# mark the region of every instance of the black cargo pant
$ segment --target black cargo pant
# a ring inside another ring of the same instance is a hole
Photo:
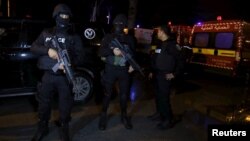
[[[105,91],[103,102],[102,112],[107,112],[112,93],[113,93],[113,87],[116,81],[118,81],[119,89],[120,101],[120,105],[122,114],[127,114],[127,103],[129,95],[130,87],[130,76],[128,72],[128,68],[126,67],[119,67],[110,65],[106,65],[105,68],[104,73],[102,77],[102,83],[104,87]]]
[[[173,116],[171,105],[170,96],[171,89],[171,85],[172,81],[170,80],[166,80],[165,75],[165,73],[156,73],[156,99],[157,109],[160,113],[164,121],[165,120],[172,120]]]
[[[51,114],[51,109],[53,98],[55,93],[59,94],[58,95],[59,118],[60,122],[65,123],[69,122],[71,116],[71,112],[73,101],[73,97],[72,95],[70,86],[67,79],[65,75],[61,74],[62,75],[56,75],[51,73],[45,72],[45,73],[42,78],[42,82],[40,88],[39,86],[38,95],[38,115],[40,120],[43,121],[49,121]]]

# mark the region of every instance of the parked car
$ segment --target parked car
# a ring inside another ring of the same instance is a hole
[[[26,19],[0,18],[0,63],[1,67],[0,72],[0,97],[24,96],[25,95],[35,95],[37,92],[37,86],[41,79],[42,73],[37,67],[37,56],[30,52],[30,48],[32,43],[38,36],[44,28],[50,26],[48,22],[36,20]],[[93,91],[93,85],[94,75],[93,70],[90,65],[88,65],[86,60],[86,67],[82,66],[76,69],[76,83],[78,88],[74,95],[74,101],[84,101],[88,99],[92,95]]]

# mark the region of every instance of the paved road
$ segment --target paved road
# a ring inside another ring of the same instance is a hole
[[[175,127],[169,130],[162,131],[157,129],[156,126],[157,122],[153,122],[146,118],[149,114],[153,113],[153,100],[145,100],[138,103],[130,107],[130,115],[132,115],[132,121],[134,126],[133,130],[128,130],[124,128],[120,121],[120,116],[119,112],[117,108],[119,104],[118,103],[114,103],[111,108],[112,109],[109,113],[111,114],[106,131],[100,131],[97,129],[98,117],[93,118],[89,123],[85,125],[78,131],[74,134],[73,139],[75,141],[119,141],[176,141],[181,141],[185,138],[185,141],[202,141],[206,139],[206,134],[205,129],[200,126],[196,125],[188,118],[186,114],[182,121],[178,123]]]
[[[154,112],[154,105],[151,85],[138,79],[135,79],[131,92],[129,108],[129,114],[131,115],[134,128],[131,130],[126,130],[120,122],[120,112],[118,98],[117,96],[111,103],[109,110],[109,120],[107,128],[105,131],[98,130],[98,125],[100,106],[93,101],[91,101],[85,104],[78,104],[73,107],[72,120],[70,124],[71,129],[70,133],[73,141],[184,141],[207,141],[207,125],[209,124],[221,122],[213,115],[215,107],[225,106],[241,102],[245,96],[242,92],[245,90],[240,86],[234,86],[226,84],[221,81],[199,79],[189,81],[183,85],[185,87],[183,91],[179,92],[173,92],[172,97],[173,108],[175,115],[180,115],[183,119],[170,130],[161,131],[156,128],[157,122],[149,121],[146,117]],[[37,116],[34,108],[31,102],[31,98],[24,98],[7,99],[0,102],[0,141],[29,141],[36,129]],[[58,115],[57,106],[54,105],[50,127],[50,133],[43,141],[59,141],[58,127],[52,122],[57,119]]]
[[[192,119],[188,119],[188,115],[184,116],[184,119],[180,122],[173,128],[169,130],[163,131],[156,129],[157,122],[153,122],[149,120],[145,117],[153,112],[153,99],[147,99],[136,103],[132,103],[129,108],[130,112],[129,112],[132,117],[132,121],[134,126],[133,130],[126,130],[120,122],[119,104],[115,99],[110,106],[109,114],[110,114],[108,123],[107,130],[103,131],[99,131],[97,127],[98,123],[100,106],[95,104],[94,102],[83,106],[76,106],[72,115],[71,130],[71,134],[73,141],[118,141],[116,140],[125,141],[141,141],[139,140],[148,141],[162,141],[160,140],[169,141],[167,140],[176,141],[181,140],[185,137],[185,140],[196,141],[200,141],[205,140],[205,130],[201,126],[194,123]],[[9,115],[1,116],[0,119],[1,123],[0,128],[0,141],[29,141],[35,131],[36,127],[36,113],[32,112],[22,113],[24,112]],[[50,125],[50,132],[48,136],[43,140],[47,141],[55,141],[59,140],[58,127],[52,122]],[[52,120],[55,120],[58,115],[58,111],[53,109]]]

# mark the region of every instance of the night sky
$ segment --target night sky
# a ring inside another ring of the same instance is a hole
[[[246,2],[240,2],[236,0],[190,0],[186,1],[182,0],[138,0],[136,24],[140,24],[142,28],[143,27],[147,27],[149,28],[156,25],[166,23],[170,20],[174,24],[184,24],[191,25],[199,21],[215,20],[218,15],[221,15],[223,19],[241,19],[250,22],[250,14],[248,15],[246,11],[248,10]],[[55,5],[59,2],[64,2],[68,4],[71,8],[74,15],[74,19],[80,21],[84,22],[89,21],[91,15],[92,7],[94,3],[94,0],[29,0],[15,0],[16,2],[17,16],[22,16],[29,13],[35,18],[46,19],[51,18],[51,14]],[[99,8],[98,15],[97,19],[102,21],[106,20],[106,16],[110,10],[111,17],[118,13],[128,13],[128,0],[98,0],[99,3],[101,3]]]
[[[186,1],[180,0],[152,0],[155,2],[148,2],[143,0],[139,0],[138,7],[138,13],[137,17],[146,23],[151,23],[152,25],[156,24],[166,23],[170,21],[174,24],[189,24],[191,25],[199,21],[216,20],[216,17],[219,15],[223,17],[223,19],[239,19],[246,20],[250,22],[250,14],[247,14],[247,5],[245,1],[240,3],[236,0],[190,0]]]

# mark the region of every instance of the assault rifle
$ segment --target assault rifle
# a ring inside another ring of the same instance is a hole
[[[67,79],[68,79],[69,83],[73,85],[73,89],[75,85],[75,75],[70,62],[70,58],[68,52],[64,47],[64,49],[61,47],[59,41],[58,43],[58,38],[55,36],[53,36],[52,41],[53,46],[57,48],[58,58],[59,56],[58,63],[53,66],[52,69],[55,73],[58,70],[60,65],[63,64]]]
[[[125,47],[119,42],[117,38],[114,38],[111,42],[112,45],[120,49],[123,57],[124,57],[133,68],[134,69],[138,71],[139,71],[142,76],[145,76],[142,70],[142,69],[134,59],[133,59],[131,54],[129,48]]]

